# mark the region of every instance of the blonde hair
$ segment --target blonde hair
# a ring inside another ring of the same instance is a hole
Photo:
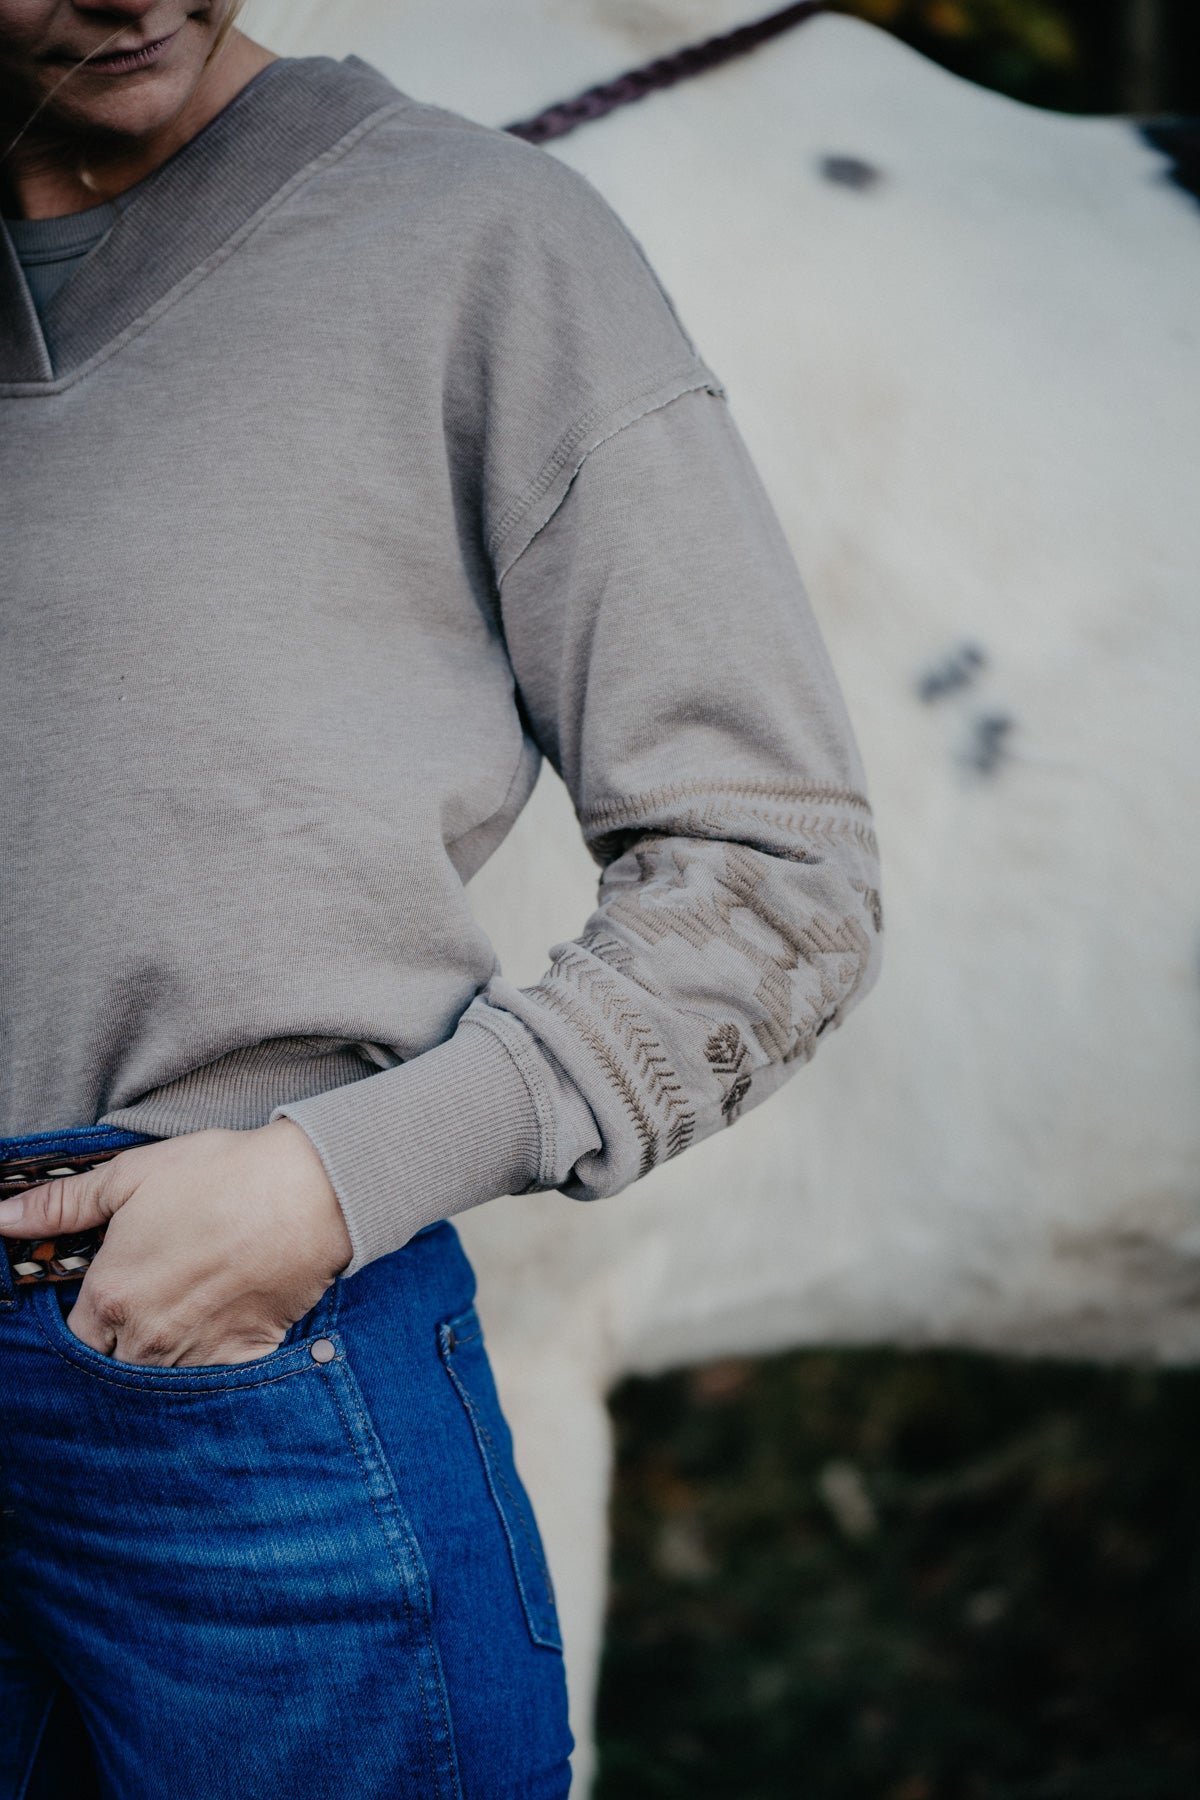
[[[247,0],[229,0],[226,12],[215,38],[205,66],[215,58],[227,40],[233,29],[238,17],[244,10]]]

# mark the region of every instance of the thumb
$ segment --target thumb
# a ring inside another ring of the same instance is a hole
[[[122,1180],[115,1167],[117,1158],[92,1170],[55,1179],[0,1200],[0,1236],[28,1238],[48,1238],[78,1231],[106,1222],[132,1192],[132,1184]]]

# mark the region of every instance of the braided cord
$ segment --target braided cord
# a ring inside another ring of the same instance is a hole
[[[796,2],[729,32],[681,48],[674,53],[628,70],[624,74],[551,106],[534,117],[507,125],[507,132],[530,143],[541,144],[566,135],[581,126],[648,95],[723,64],[780,35],[822,10],[824,0],[796,0]]]

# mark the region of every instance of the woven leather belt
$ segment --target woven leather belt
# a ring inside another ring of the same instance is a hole
[[[105,1224],[43,1240],[7,1238],[3,1240],[15,1286],[78,1279],[85,1273],[105,1237]],[[9,1197],[54,1178],[80,1174],[109,1160],[120,1151],[116,1149],[70,1158],[52,1154],[0,1162],[0,1197]]]

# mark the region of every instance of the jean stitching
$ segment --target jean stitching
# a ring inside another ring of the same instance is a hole
[[[71,1366],[87,1368],[87,1372],[104,1384],[130,1389],[134,1391],[164,1394],[172,1391],[171,1386],[160,1383],[151,1384],[128,1381],[108,1377],[72,1360],[68,1354],[51,1344],[54,1353]],[[265,1378],[260,1381],[238,1383],[225,1385],[215,1384],[208,1390],[182,1387],[174,1390],[183,1393],[209,1392],[229,1392],[232,1385],[249,1389],[278,1382],[306,1372],[301,1365],[293,1370],[289,1370],[280,1375]]]
[[[107,1375],[94,1368],[87,1359],[74,1356],[56,1341],[41,1319],[35,1316],[37,1328],[54,1354],[70,1366],[82,1370],[101,1383],[144,1392],[170,1393],[173,1389],[178,1392],[227,1391],[232,1387],[254,1388],[290,1378],[318,1366],[309,1358],[308,1364],[298,1360],[296,1366],[256,1381],[234,1381],[214,1379],[209,1371],[194,1371],[165,1368],[163,1379],[153,1383],[136,1381]],[[211,1384],[208,1390],[177,1385],[177,1377],[190,1377],[193,1382],[204,1374]],[[236,1369],[239,1365],[233,1364],[229,1368]]]
[[[491,1454],[490,1460],[495,1473],[516,1514],[522,1532],[544,1581],[548,1602],[553,1603],[553,1590],[548,1570],[529,1528],[524,1509],[509,1485],[500,1462],[500,1452],[471,1394],[453,1370],[448,1370],[478,1432],[486,1442]]]
[[[19,1160],[12,1155],[15,1149],[27,1146],[63,1144],[64,1159],[73,1152],[77,1154],[96,1147],[133,1148],[155,1140],[143,1134],[106,1126],[80,1131],[54,1131],[0,1139],[6,1160]]]
[[[412,1607],[404,1572],[392,1544],[377,1502],[370,1489],[370,1478],[357,1445],[339,1393],[329,1372],[325,1370],[327,1385],[342,1420],[348,1443],[359,1466],[369,1502],[375,1515],[382,1539],[399,1581],[407,1620],[412,1621]],[[434,1750],[425,1679],[420,1675],[417,1682],[420,1688],[429,1762],[434,1782],[434,1800],[441,1792],[436,1755]],[[435,1649],[430,1611],[426,1606],[425,1631],[431,1648]],[[365,1434],[368,1425],[355,1397],[355,1408]],[[396,1508],[405,1536],[409,1536],[402,1514],[402,1509]]]
[[[500,1452],[465,1381],[450,1365],[444,1356],[444,1364],[475,1426],[492,1453],[491,1461],[497,1477],[517,1514],[523,1533],[546,1586],[548,1600],[554,1604],[553,1585],[545,1562],[530,1531],[524,1509],[505,1477],[500,1459]],[[454,1332],[455,1345],[471,1343],[482,1336],[482,1327],[473,1307],[459,1318],[475,1317],[476,1330],[468,1335],[460,1334],[456,1328],[456,1321],[448,1321],[448,1328]],[[440,1333],[440,1343],[448,1354],[454,1354]]]
[[[439,1690],[448,1746],[451,1758],[451,1771],[457,1800],[463,1800],[458,1773],[452,1721],[433,1628],[432,1599],[424,1574],[424,1560],[406,1512],[396,1496],[395,1517],[407,1543],[414,1568],[421,1582],[425,1606],[424,1623],[432,1663],[439,1676]],[[362,1398],[347,1360],[345,1367],[349,1379],[348,1392],[365,1437],[374,1436],[378,1444],[378,1437],[362,1402]],[[395,1479],[381,1442],[379,1446],[381,1465],[395,1488]],[[424,1684],[422,1684],[423,1705],[425,1705]]]
[[[464,1381],[451,1365],[451,1333],[455,1345],[470,1342],[483,1335],[475,1310],[472,1306],[453,1320],[444,1321],[438,1332],[439,1349],[444,1366],[467,1413],[489,1483],[497,1481],[508,1499],[544,1584],[548,1611],[543,1614],[541,1603],[529,1595],[507,1511],[499,1494],[492,1488],[492,1496],[502,1528],[509,1545],[515,1578],[529,1627],[536,1641],[554,1640],[561,1649],[561,1632],[558,1628],[553,1584],[546,1564],[532,1533],[525,1509],[513,1491],[504,1474],[498,1447]],[[477,1328],[471,1335],[458,1336],[457,1327],[458,1319],[474,1318]]]

